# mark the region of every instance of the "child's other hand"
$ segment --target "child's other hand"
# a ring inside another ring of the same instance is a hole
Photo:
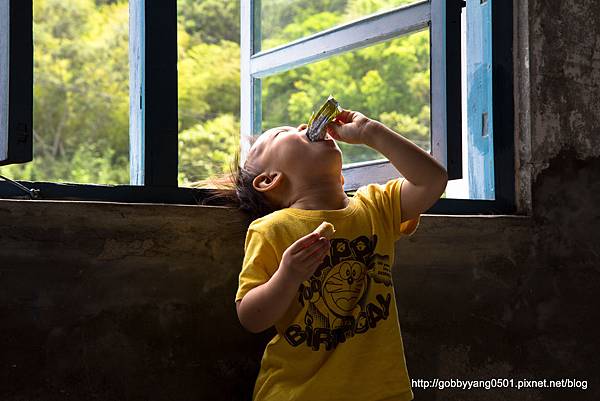
[[[319,234],[312,231],[311,233],[299,239],[286,249],[283,254],[280,267],[283,275],[294,283],[299,285],[310,278],[324,258],[329,250],[329,240],[324,237],[319,238]]]
[[[352,144],[366,144],[366,139],[369,130],[368,127],[373,121],[361,113],[356,111],[342,109],[342,112],[330,123],[326,127],[328,134],[336,140]]]

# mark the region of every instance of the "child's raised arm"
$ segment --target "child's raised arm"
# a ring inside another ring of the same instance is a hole
[[[318,233],[312,232],[293,243],[283,254],[279,268],[267,282],[249,291],[236,305],[238,317],[242,326],[251,332],[256,333],[262,332],[275,324],[284,314],[295,297],[301,283],[310,278],[329,250],[329,241],[324,237],[320,237]]]
[[[358,112],[344,109],[336,118],[335,124],[328,125],[328,131],[334,139],[356,144],[360,143],[368,146],[383,154],[406,179],[406,183],[402,187],[402,221],[415,218],[428,209],[437,201],[446,188],[448,177],[446,169],[428,153],[406,138],[390,129],[381,122],[371,119]]]

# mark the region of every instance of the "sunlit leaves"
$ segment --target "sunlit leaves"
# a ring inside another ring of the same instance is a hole
[[[179,177],[180,185],[186,185],[191,182],[219,174],[229,164],[233,149],[239,145],[239,119],[231,114],[222,114],[215,118],[195,125],[179,133],[179,148],[180,162]]]

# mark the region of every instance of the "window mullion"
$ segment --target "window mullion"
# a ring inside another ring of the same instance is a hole
[[[509,1],[492,1],[491,8],[492,72],[493,119],[494,177],[494,190],[495,200],[506,213],[512,213],[516,212],[515,197],[515,151],[514,122],[513,63],[513,3]]]
[[[241,148],[240,162],[242,166],[245,161],[251,145],[243,135],[250,135],[253,131],[253,118],[252,107],[254,94],[253,87],[253,80],[249,70],[249,60],[251,55],[253,38],[252,35],[253,31],[252,26],[252,7],[253,0],[240,2],[240,108],[240,126],[241,136],[240,140]]]
[[[432,0],[431,7],[431,31],[430,35],[431,79],[431,146],[433,157],[445,166],[450,180],[462,178],[462,127],[461,96],[461,0]]]
[[[135,185],[178,187],[178,154],[177,69],[177,11],[176,2],[159,0],[130,0],[130,61],[130,104],[131,172],[131,183]]]
[[[144,185],[144,112],[144,62],[145,58],[144,53],[145,47],[144,0],[129,0],[129,53],[130,75],[129,89],[130,97],[129,108],[130,112],[129,125],[130,149],[130,185]]]

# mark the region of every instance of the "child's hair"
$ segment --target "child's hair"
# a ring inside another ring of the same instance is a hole
[[[260,217],[262,217],[276,210],[268,201],[264,195],[253,187],[253,181],[261,172],[256,169],[251,163],[246,162],[244,166],[240,166],[241,148],[239,144],[229,167],[229,173],[222,173],[213,178],[209,178],[191,183],[190,187],[201,188],[209,186],[205,188],[211,195],[203,199],[199,204],[206,205],[216,205],[235,207],[242,211],[249,219],[248,223]],[[256,136],[250,136],[244,135],[245,139],[249,141],[251,146],[259,138]]]

